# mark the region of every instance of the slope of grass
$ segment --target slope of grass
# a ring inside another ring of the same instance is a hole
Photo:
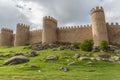
[[[15,65],[12,65],[0,67],[0,80],[120,80],[120,64],[117,62],[114,63],[110,62],[98,61],[94,61],[95,64],[92,66],[88,66],[87,63],[89,61],[80,61],[76,59],[73,58],[73,55],[76,53],[78,53],[82,55],[85,55],[90,56],[87,54],[94,54],[90,52],[83,52],[79,50],[73,51],[66,49],[68,50],[58,51],[60,50],[52,51],[51,49],[47,49],[47,50],[38,51],[38,54],[40,54],[36,57],[30,57],[30,61],[27,63]],[[25,53],[30,50],[28,49],[23,49],[25,46],[21,47],[0,47],[0,52],[4,52],[4,54],[8,54],[10,51],[17,52],[23,52]],[[55,55],[59,56],[59,60],[53,61],[44,61],[45,58],[50,55]],[[59,68],[62,66],[64,66],[70,69],[68,72],[64,72],[59,70]],[[74,61],[78,63],[77,64],[76,66],[68,66],[67,64]],[[34,64],[37,65],[37,68],[30,68],[29,66],[30,64]],[[0,60],[0,63],[3,64],[6,59],[7,58]],[[63,58],[64,56],[68,56],[71,57],[67,59]]]

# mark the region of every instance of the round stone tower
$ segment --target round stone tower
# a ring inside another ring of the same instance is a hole
[[[52,17],[48,16],[45,16],[43,19],[43,26],[42,39],[42,43],[50,43],[58,41],[57,40],[57,20]]]
[[[93,36],[94,46],[99,46],[100,42],[104,40],[107,41],[108,41],[108,36],[106,24],[104,11],[102,7],[95,7],[97,8],[93,8],[91,11],[91,15],[92,25],[92,30]]]

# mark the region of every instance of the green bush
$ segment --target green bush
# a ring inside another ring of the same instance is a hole
[[[104,51],[107,51],[108,49],[108,42],[104,40],[100,42],[100,49]]]
[[[86,51],[92,51],[93,47],[93,40],[85,40],[84,42],[83,40],[83,44],[82,42],[80,46],[81,50]]]
[[[81,48],[80,47],[80,43],[75,42],[71,44],[73,45],[72,46],[76,48],[77,49]]]
[[[32,47],[32,45],[28,45],[30,46],[26,46],[22,49],[31,49]]]

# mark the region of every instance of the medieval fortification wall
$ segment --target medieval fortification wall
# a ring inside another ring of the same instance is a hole
[[[120,25],[117,23],[108,23],[106,24],[108,31],[108,37],[110,44],[116,44],[114,45],[119,44],[120,46]]]
[[[94,43],[94,46],[99,46],[99,43],[103,40],[105,40],[109,42],[109,44],[115,44],[120,45],[120,25],[117,23],[106,23],[105,15],[104,11],[102,7],[95,7],[97,8],[93,8],[90,12],[91,12],[91,25],[75,26],[68,27],[70,26],[62,27],[58,27],[57,23],[58,23],[56,19],[52,17],[48,16],[43,17],[43,28],[42,30],[38,30],[30,31],[29,26],[30,25],[21,24],[17,24],[16,30],[16,34],[13,34],[13,31],[9,29],[3,28],[1,29],[0,38],[0,46],[21,46],[30,44],[43,43],[49,43],[58,41],[61,42],[71,42],[69,43],[77,42],[81,42],[87,39],[93,39]]]
[[[81,42],[87,39],[92,39],[92,29],[91,25],[85,25],[83,26],[78,26],[64,27],[58,28],[58,32],[57,30],[58,34],[58,41],[61,42],[71,42],[69,43],[76,42]]]
[[[34,44],[43,42],[42,41],[42,30],[33,30],[35,31],[30,31],[30,33],[29,44]]]

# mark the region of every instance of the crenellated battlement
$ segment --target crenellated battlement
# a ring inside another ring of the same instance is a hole
[[[92,25],[80,25],[76,26],[65,26],[57,28],[60,30],[63,30],[66,29],[64,30],[69,29],[82,29],[80,28],[88,29],[92,27]]]
[[[43,16],[43,21],[44,21],[48,20],[53,22],[56,23],[57,23],[57,20],[54,18],[50,16],[45,16],[44,18]]]
[[[2,32],[6,32],[13,33],[13,30],[6,28],[2,28],[1,30],[1,34]]]
[[[120,25],[120,24],[116,22],[117,23],[112,23],[114,22],[110,23],[106,23],[106,25],[112,26],[116,26]]]
[[[18,22],[17,27],[18,29],[29,30],[29,28],[30,26],[25,24],[19,23]]]
[[[31,32],[29,33],[33,33],[42,32],[42,30],[40,29],[38,30],[29,31]]]
[[[91,14],[98,12],[104,12],[103,8],[98,6],[95,8],[91,9]]]

